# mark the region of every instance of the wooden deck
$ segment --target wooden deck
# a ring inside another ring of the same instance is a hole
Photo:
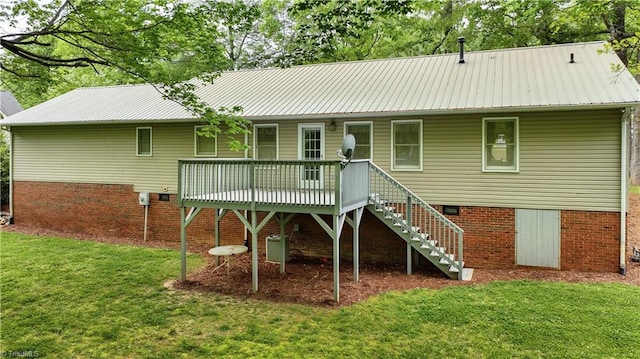
[[[234,213],[251,233],[252,263],[252,291],[258,291],[258,234],[268,221],[275,220],[279,224],[281,237],[286,241],[285,224],[297,213],[310,214],[333,240],[333,258],[340,258],[340,235],[345,223],[353,227],[353,246],[354,280],[358,281],[359,255],[359,228],[364,208],[369,202],[369,161],[353,161],[348,164],[338,161],[275,161],[200,159],[179,160],[178,201],[181,212],[181,279],[186,280],[187,227],[203,208],[216,208],[214,247],[220,246],[219,231],[221,218],[228,213]],[[334,281],[334,299],[339,302],[339,261],[333,261]],[[257,222],[257,212],[266,212],[266,216]],[[320,214],[331,214],[331,221],[326,222]],[[285,261],[280,261],[280,271],[285,272]],[[252,216],[248,217],[241,210],[249,210]],[[285,259],[284,245],[280,257]],[[351,218],[347,218],[347,212],[353,212]],[[191,208],[187,214],[187,206]]]
[[[233,213],[251,233],[252,263],[252,291],[258,291],[258,265],[259,233],[269,221],[274,220],[280,225],[280,237],[286,242],[285,225],[298,213],[310,214],[332,239],[333,245],[332,258],[340,258],[340,236],[345,225],[352,226],[352,256],[354,264],[354,280],[359,281],[359,230],[364,208],[371,203],[369,209],[390,228],[406,241],[407,274],[411,274],[413,254],[418,252],[452,278],[463,279],[470,271],[464,268],[463,255],[463,230],[377,166],[367,161],[354,161],[348,164],[337,161],[270,161],[203,159],[179,160],[178,202],[181,212],[181,279],[186,280],[187,227],[203,208],[216,208],[214,246],[220,246],[220,221],[226,214]],[[333,260],[334,282],[334,299],[339,302],[339,260]],[[281,258],[285,258],[286,245],[281,245]],[[280,261],[280,271],[285,272],[285,261]],[[257,212],[266,212],[259,222]]]

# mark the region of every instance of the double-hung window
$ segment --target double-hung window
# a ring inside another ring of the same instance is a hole
[[[356,144],[352,158],[355,159],[372,159],[372,140],[373,136],[372,131],[372,122],[366,121],[361,121],[359,122],[345,122],[345,136],[348,134],[352,134],[356,140]]]
[[[492,172],[517,172],[519,168],[519,120],[516,116],[506,118],[483,118],[483,135],[482,170]]]
[[[263,160],[273,160],[278,159],[278,124],[261,124],[259,125],[254,125],[254,159]]]
[[[137,156],[152,156],[152,127],[136,127],[136,152]]]
[[[391,121],[392,139],[392,170],[409,171],[417,171],[422,170],[422,141],[423,137],[422,124],[422,120],[398,120]]]
[[[213,157],[217,156],[217,136],[204,135],[203,132],[204,126],[195,126],[194,129],[194,147],[195,156],[209,157]]]

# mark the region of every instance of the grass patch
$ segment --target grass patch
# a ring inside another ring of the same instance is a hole
[[[474,358],[640,358],[640,288],[622,284],[569,284],[525,281],[497,282],[485,285],[386,293],[359,304],[337,310],[236,299],[212,294],[178,292],[164,288],[162,283],[179,275],[179,253],[175,251],[3,233],[1,240],[1,329],[0,352],[35,351],[42,357],[292,357],[417,358],[421,357]],[[202,265],[204,260],[195,255],[188,258],[192,269]]]
[[[640,194],[640,186],[631,186],[630,188],[630,192],[636,194]]]

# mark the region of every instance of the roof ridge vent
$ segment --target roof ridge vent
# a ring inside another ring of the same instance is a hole
[[[459,55],[460,53],[459,62],[457,62],[461,64],[465,63],[464,56],[464,49],[465,37],[460,37],[458,38],[459,46]]]

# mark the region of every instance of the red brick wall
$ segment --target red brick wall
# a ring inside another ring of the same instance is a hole
[[[51,183],[43,182],[14,182],[14,222],[18,224],[48,229],[61,232],[124,237],[129,238],[142,236],[143,208],[137,204],[137,195],[130,186],[90,184]]]
[[[620,239],[620,214],[608,212],[568,211],[562,211],[561,216],[561,269],[566,270],[618,272],[619,267]]]
[[[57,232],[143,239],[144,207],[138,204],[138,194],[134,192],[132,186],[122,185],[80,184],[33,182],[15,182],[14,187],[14,220],[16,224],[49,229]],[[619,236],[619,214],[609,212],[561,211],[561,269],[616,272],[618,268]],[[460,215],[448,217],[464,230],[464,260],[469,268],[515,268],[515,208],[460,207]],[[405,263],[406,243],[366,210],[361,223],[360,246],[361,261]],[[332,258],[332,241],[322,228],[311,216],[298,214],[287,224],[285,231],[290,237],[290,248],[292,255]],[[150,199],[147,240],[180,241],[180,214],[175,195],[170,195],[170,201],[159,201],[158,193],[152,193]],[[187,229],[188,243],[209,246],[214,242],[214,210],[204,208]],[[221,243],[226,244],[242,244],[245,236],[242,222],[229,211],[221,222]],[[352,258],[352,229],[345,223],[341,239],[341,259]],[[277,223],[272,219],[259,234],[260,252],[264,253],[265,237],[280,231]],[[294,223],[299,225],[299,232],[293,232]],[[259,222],[264,218],[265,213],[258,213]],[[331,221],[330,216],[324,216],[325,221]]]
[[[14,223],[22,225],[47,229],[61,233],[143,239],[144,207],[138,204],[138,193],[134,192],[132,186],[124,185],[82,184],[39,182],[24,182],[16,181],[14,185]],[[170,201],[159,201],[158,193],[151,193],[148,217],[147,241],[180,241],[180,214],[175,195],[170,195]],[[187,229],[187,238],[190,243],[206,245],[214,242],[214,210],[204,208]],[[221,224],[221,240],[227,244],[243,242],[243,225],[232,213]]]
[[[464,230],[464,238],[463,253],[465,265],[474,268],[508,268],[515,267],[515,209],[511,208],[479,207],[460,207],[459,215],[446,216]],[[434,206],[438,211],[442,212],[442,206]]]

